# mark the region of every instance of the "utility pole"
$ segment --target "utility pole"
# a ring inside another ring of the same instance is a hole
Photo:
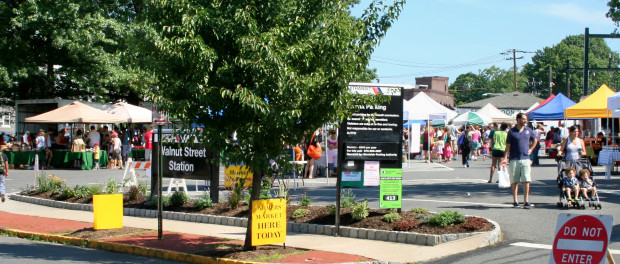
[[[553,93],[552,87],[555,85],[552,81],[552,68],[550,65],[549,70],[549,95],[550,97]]]
[[[531,53],[533,52],[522,51],[514,49],[510,49],[505,52],[499,53],[502,55],[510,55],[511,52],[512,54],[512,58],[506,58],[506,60],[513,60],[513,75],[514,91],[517,91],[517,71],[516,60],[519,59],[523,59],[523,56],[517,57],[516,58],[516,53]]]

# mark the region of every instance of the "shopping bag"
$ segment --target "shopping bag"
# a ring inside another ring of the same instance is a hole
[[[501,188],[508,188],[511,186],[510,181],[509,174],[507,169],[506,166],[502,166],[496,172],[496,173],[498,176],[498,187]]]

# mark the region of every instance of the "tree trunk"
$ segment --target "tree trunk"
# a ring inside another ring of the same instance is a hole
[[[252,201],[258,200],[260,196],[262,176],[262,171],[253,171],[254,176],[252,179],[251,199],[250,201],[248,215],[248,227],[247,225],[244,247],[245,250],[255,250],[256,248],[252,246],[252,242],[251,238],[252,232]]]

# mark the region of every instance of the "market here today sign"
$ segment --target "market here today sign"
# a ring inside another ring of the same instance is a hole
[[[252,228],[251,232],[252,238],[252,246],[254,246],[281,243],[285,243],[287,230],[286,229],[286,199],[266,199],[262,200],[256,200],[252,202]]]

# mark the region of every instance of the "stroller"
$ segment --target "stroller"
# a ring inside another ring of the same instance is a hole
[[[588,169],[591,176],[593,171],[589,160],[587,157],[583,157],[578,160],[573,162],[568,160],[558,158],[558,175],[556,181],[558,187],[559,193],[559,202],[557,202],[557,207],[567,209],[572,206],[573,208],[586,209],[585,200],[580,197],[575,197],[577,202],[569,203],[566,193],[562,191],[563,187],[563,180],[567,177],[565,173],[567,168],[571,167],[575,168],[577,172],[582,169]],[[600,203],[598,201],[598,195],[596,195],[595,201],[590,201],[589,204],[590,207],[600,207]]]

